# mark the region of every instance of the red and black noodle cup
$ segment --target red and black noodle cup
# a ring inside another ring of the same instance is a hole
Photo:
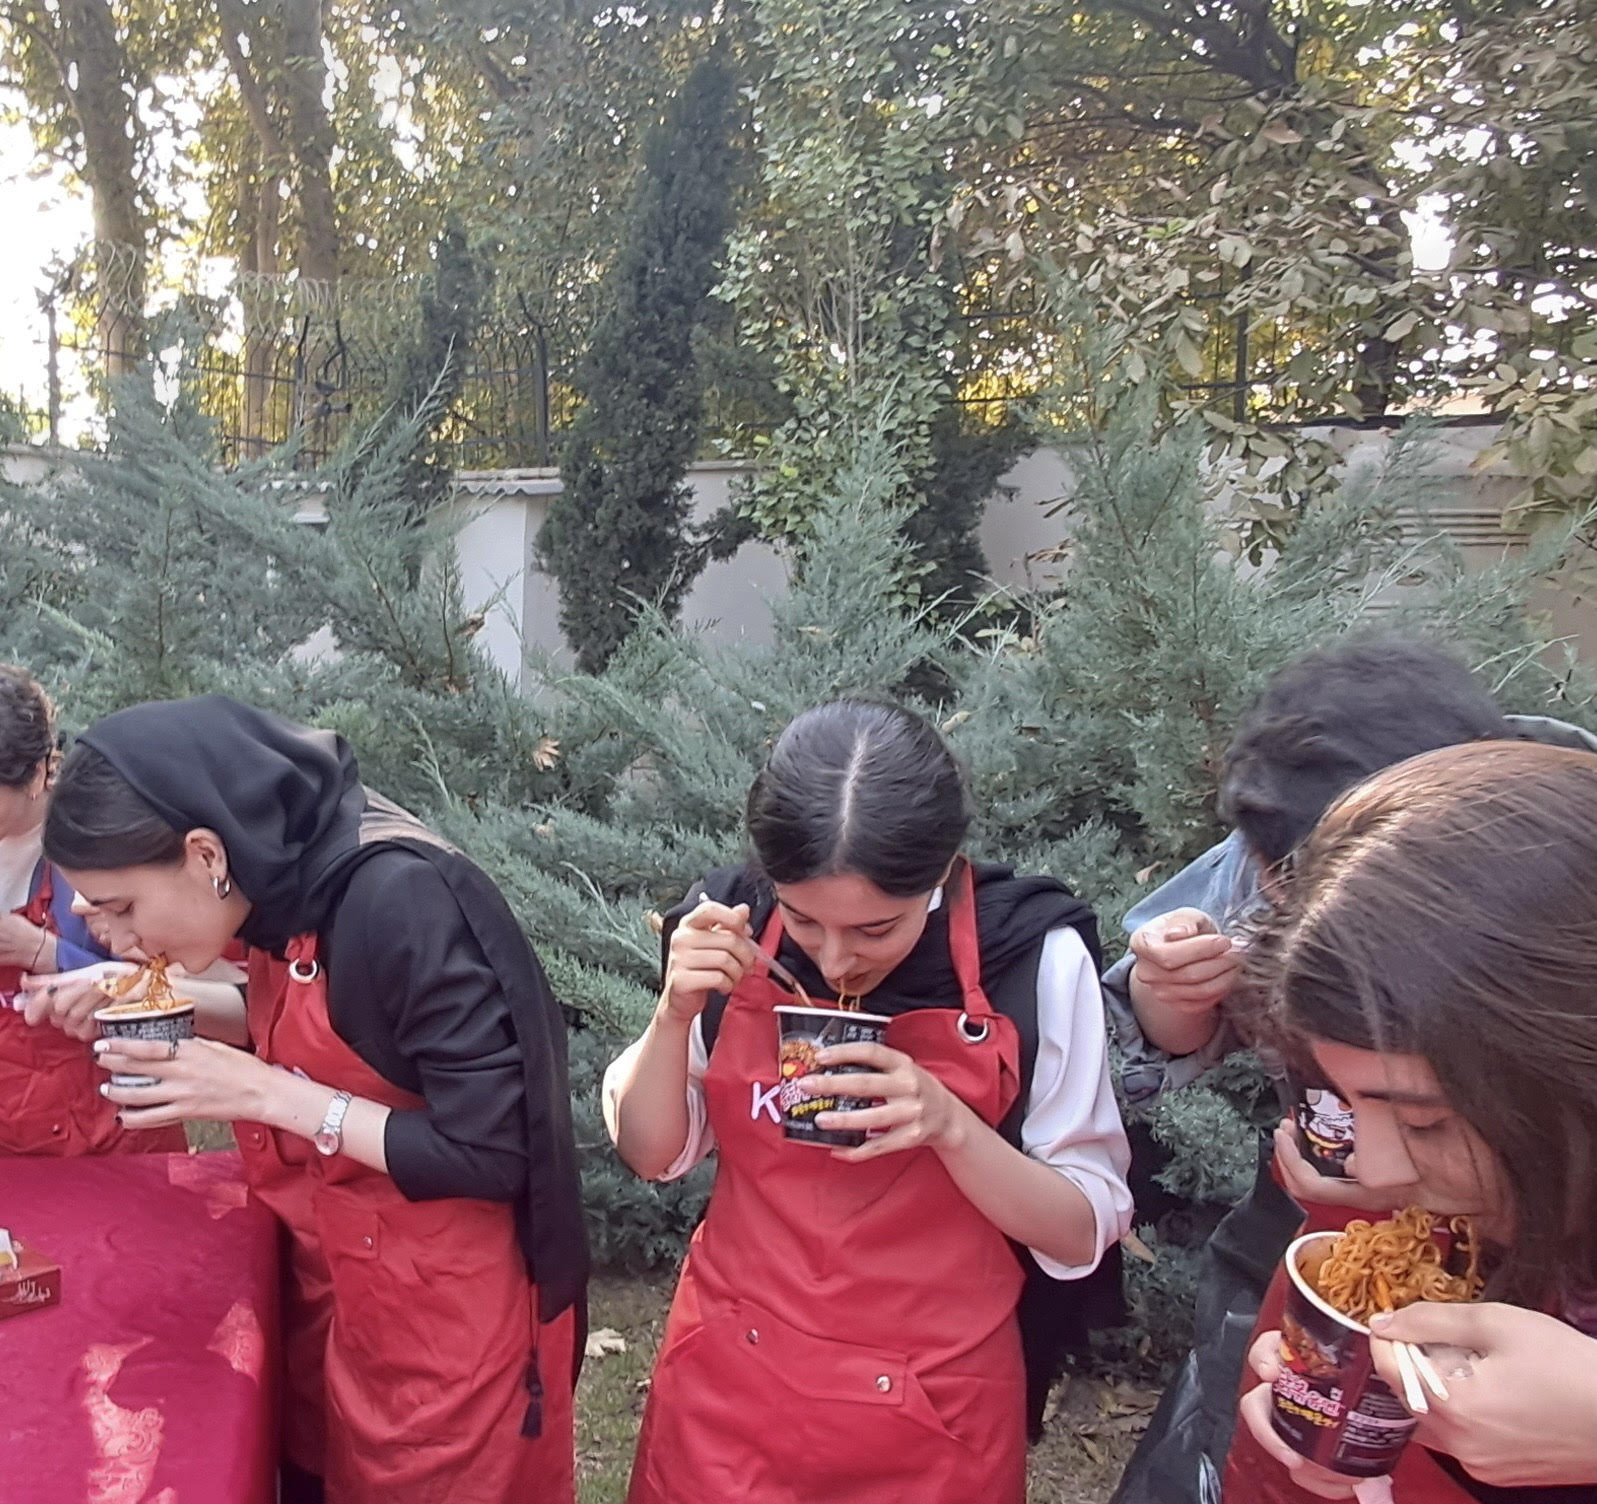
[[[820,1113],[862,1111],[877,1104],[868,1098],[843,1096],[814,1096],[806,1094],[798,1083],[811,1073],[845,1074],[869,1070],[861,1065],[820,1066],[817,1059],[821,1049],[854,1042],[882,1043],[889,1020],[886,1016],[828,1008],[782,1005],[775,1008],[779,1034],[778,1065],[779,1082],[778,1099],[785,1137],[793,1141],[829,1147],[855,1147],[864,1143],[867,1133],[858,1129],[820,1129],[815,1121]]]
[[[1282,1320],[1281,1371],[1273,1386],[1272,1424],[1276,1433],[1298,1454],[1336,1473],[1352,1477],[1374,1477],[1389,1473],[1415,1430],[1416,1420],[1374,1370],[1368,1328],[1337,1311],[1317,1293],[1315,1279],[1340,1234],[1322,1232],[1301,1236],[1287,1249],[1286,1264],[1290,1277]]]
[[[1305,1087],[1300,1090],[1293,1108],[1299,1150],[1311,1166],[1322,1175],[1331,1178],[1348,1178],[1346,1163],[1354,1151],[1354,1116],[1352,1110],[1335,1092],[1325,1088]]]
[[[93,1016],[105,1038],[152,1040],[172,1043],[194,1037],[194,1002],[181,1000],[176,1006],[152,1010],[138,1003],[114,1005],[97,1010]],[[139,1074],[111,1073],[111,1085],[121,1088],[158,1086],[158,1078]]]

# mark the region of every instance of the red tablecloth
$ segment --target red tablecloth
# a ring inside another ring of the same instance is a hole
[[[62,1304],[0,1321],[0,1504],[267,1504],[275,1497],[276,1225],[269,1213],[248,1201],[236,1154],[0,1160],[0,1223],[62,1265]]]

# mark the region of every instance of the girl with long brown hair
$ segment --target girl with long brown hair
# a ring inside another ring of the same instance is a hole
[[[1297,856],[1273,914],[1250,946],[1243,979],[1261,1035],[1328,1081],[1355,1110],[1360,1182],[1441,1215],[1470,1217],[1488,1256],[1484,1305],[1417,1304],[1373,1322],[1377,1368],[1401,1391],[1392,1341],[1426,1345],[1443,1369],[1450,1398],[1433,1402],[1393,1477],[1403,1504],[1482,1499],[1597,1500],[1597,757],[1582,750],[1483,742],[1427,754],[1376,776],[1336,804]],[[1352,1493],[1351,1480],[1320,1471],[1290,1451],[1270,1430],[1268,1384],[1278,1368],[1279,1333],[1261,1332],[1224,1490],[1227,1504]],[[1260,1328],[1276,1326],[1280,1301],[1268,1298]]]

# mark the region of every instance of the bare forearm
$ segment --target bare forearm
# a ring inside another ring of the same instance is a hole
[[[48,974],[57,971],[56,936],[44,927],[31,924],[19,916],[5,915],[5,924],[0,930],[0,965],[13,966],[32,974]]]
[[[607,1123],[620,1157],[643,1179],[657,1179],[683,1153],[690,1127],[687,1099],[691,1022],[681,1019],[661,1006],[633,1052],[623,1061],[604,1103]]]
[[[1096,1217],[1092,1204],[1078,1186],[1053,1168],[1022,1153],[962,1105],[960,1124],[949,1143],[936,1149],[946,1170],[967,1199],[1006,1236],[1069,1268],[1093,1264],[1099,1252]]]
[[[1144,1036],[1159,1049],[1172,1056],[1182,1056],[1194,1053],[1209,1043],[1220,1026],[1221,1016],[1218,1008],[1197,1012],[1173,1007],[1153,999],[1133,968],[1127,979],[1127,989],[1136,1018]]]
[[[269,1093],[264,1120],[271,1127],[310,1139],[319,1131],[336,1093],[335,1089],[284,1071]],[[388,1173],[385,1141],[389,1107],[357,1096],[350,1103],[342,1125],[342,1153],[379,1172]]]

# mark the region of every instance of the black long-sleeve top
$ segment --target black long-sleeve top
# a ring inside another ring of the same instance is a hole
[[[433,864],[412,850],[392,845],[374,854],[354,871],[327,924],[324,952],[331,1020],[338,1035],[384,1078],[425,1100],[425,1107],[391,1112],[384,1137],[389,1173],[405,1196],[415,1200],[457,1196],[509,1201],[522,1194],[527,1175],[523,1066],[507,999],[450,887]]]

